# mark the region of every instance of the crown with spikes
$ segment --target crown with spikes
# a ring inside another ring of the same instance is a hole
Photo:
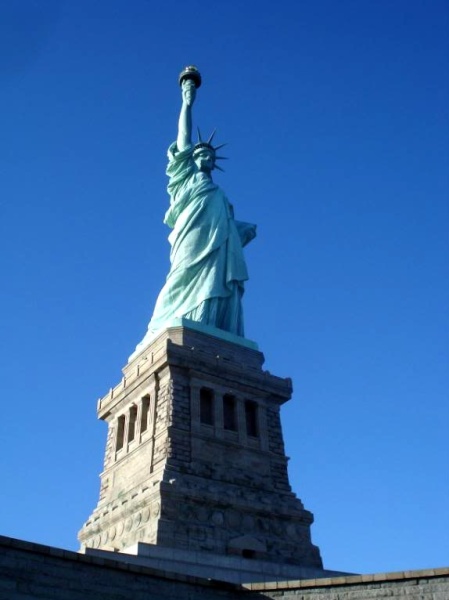
[[[197,127],[198,135],[198,141],[195,145],[193,151],[193,155],[198,150],[202,148],[206,148],[212,151],[215,161],[219,159],[227,159],[227,157],[219,156],[216,155],[216,151],[225,146],[227,143],[221,144],[215,147],[212,145],[212,141],[215,135],[216,130],[214,130],[207,141],[203,141],[199,127]],[[218,170],[225,171],[216,164],[215,163],[215,168],[220,169]]]

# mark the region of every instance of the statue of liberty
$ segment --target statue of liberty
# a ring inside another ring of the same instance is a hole
[[[136,352],[142,350],[158,332],[174,323],[176,319],[182,318],[227,331],[238,336],[244,336],[242,301],[245,280],[249,279],[242,248],[256,236],[256,226],[235,220],[232,206],[223,191],[212,179],[212,170],[221,168],[215,163],[220,158],[216,153],[219,148],[212,145],[214,132],[206,142],[202,139],[198,128],[198,142],[192,145],[192,109],[196,96],[196,90],[201,84],[201,75],[195,67],[189,66],[180,74],[182,100],[176,141],[168,148],[168,193],[170,197],[170,205],[163,222],[173,229],[168,238],[171,246],[170,259],[171,266],[165,283],[158,297],[146,336],[136,348]]]

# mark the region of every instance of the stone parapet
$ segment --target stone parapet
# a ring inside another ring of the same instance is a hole
[[[449,568],[419,570],[396,573],[383,573],[353,576],[334,576],[321,579],[283,580],[242,584],[227,583],[213,578],[213,564],[207,578],[176,572],[176,561],[166,563],[164,568],[126,562],[115,554],[110,553],[105,556],[85,555],[66,550],[0,536],[0,600],[134,600],[151,598],[151,600],[188,600],[195,598],[206,600],[304,600],[445,600],[449,597]]]

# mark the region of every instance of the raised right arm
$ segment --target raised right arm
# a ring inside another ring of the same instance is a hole
[[[192,79],[187,79],[182,82],[182,104],[178,124],[177,148],[181,152],[191,145],[192,131],[192,108],[196,95],[196,86]]]

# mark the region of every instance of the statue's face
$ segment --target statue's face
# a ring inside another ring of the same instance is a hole
[[[215,165],[215,157],[213,152],[207,148],[201,148],[195,153],[193,158],[198,170],[206,173],[210,173],[214,169]]]

